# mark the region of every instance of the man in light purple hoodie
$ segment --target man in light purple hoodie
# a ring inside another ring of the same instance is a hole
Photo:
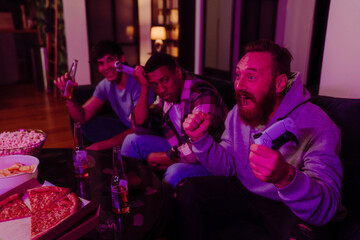
[[[225,122],[225,130],[222,136],[222,140],[218,145],[206,131],[209,124],[208,116],[201,112],[190,114],[184,122],[183,126],[193,145],[192,150],[200,161],[214,176],[189,178],[178,185],[176,195],[177,204],[179,209],[181,239],[326,239],[324,225],[332,219],[341,206],[341,190],[342,166],[338,156],[340,149],[340,131],[327,115],[318,107],[309,102],[310,94],[303,86],[300,75],[289,72],[292,56],[288,50],[268,40],[261,40],[250,43],[245,50],[245,54],[240,60],[236,68],[235,93],[237,104],[229,113]],[[285,117],[292,118],[298,130],[298,144],[288,142],[276,150],[254,143],[254,136]]]

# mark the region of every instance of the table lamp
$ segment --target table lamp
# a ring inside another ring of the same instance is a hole
[[[151,28],[151,40],[153,40],[155,41],[154,44],[156,51],[159,52],[162,50],[163,44],[163,40],[166,40],[166,30],[164,26],[155,26]]]
[[[135,31],[134,26],[130,25],[126,26],[126,34],[130,40],[133,40]]]

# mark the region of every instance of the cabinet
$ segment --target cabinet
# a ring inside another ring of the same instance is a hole
[[[177,58],[179,54],[179,33],[180,29],[179,22],[179,11],[178,0],[152,0],[152,27],[159,26],[165,28],[166,35],[163,41],[163,45],[160,51],[169,54],[175,58]],[[156,39],[152,38],[152,42],[153,46],[155,46]],[[155,47],[153,48],[153,53],[157,51]]]
[[[43,82],[40,53],[38,31],[34,30],[2,30],[0,33],[0,85],[23,84],[34,83],[39,90],[43,90]]]

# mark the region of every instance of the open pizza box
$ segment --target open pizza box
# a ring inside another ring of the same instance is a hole
[[[96,227],[99,223],[99,219],[100,205],[96,200],[90,201],[80,198],[82,202],[82,207],[73,214],[59,224],[36,239],[42,240],[59,239],[64,240],[73,239],[77,239],[84,235]],[[0,222],[0,240],[23,239],[31,239],[31,224],[30,217],[2,222]],[[0,201],[13,194],[18,193],[26,193],[26,190],[32,188],[42,186],[36,179],[32,179],[20,185],[1,195],[0,196]]]

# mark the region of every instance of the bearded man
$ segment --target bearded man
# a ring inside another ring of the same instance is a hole
[[[180,239],[327,239],[325,224],[332,220],[341,205],[341,190],[342,166],[338,156],[340,148],[340,132],[338,128],[322,110],[309,102],[310,94],[303,86],[300,75],[291,73],[290,68],[292,57],[289,51],[269,40],[261,40],[250,43],[246,48],[245,54],[240,60],[236,69],[236,78],[234,84],[237,104],[229,113],[225,122],[225,130],[219,144],[205,131],[209,124],[208,115],[201,112],[190,114],[182,125],[192,144],[192,149],[203,166],[215,176],[197,177],[185,179],[176,189],[176,199],[180,221]],[[276,150],[254,143],[254,136],[285,117],[292,118],[298,130],[298,145],[288,142]]]

